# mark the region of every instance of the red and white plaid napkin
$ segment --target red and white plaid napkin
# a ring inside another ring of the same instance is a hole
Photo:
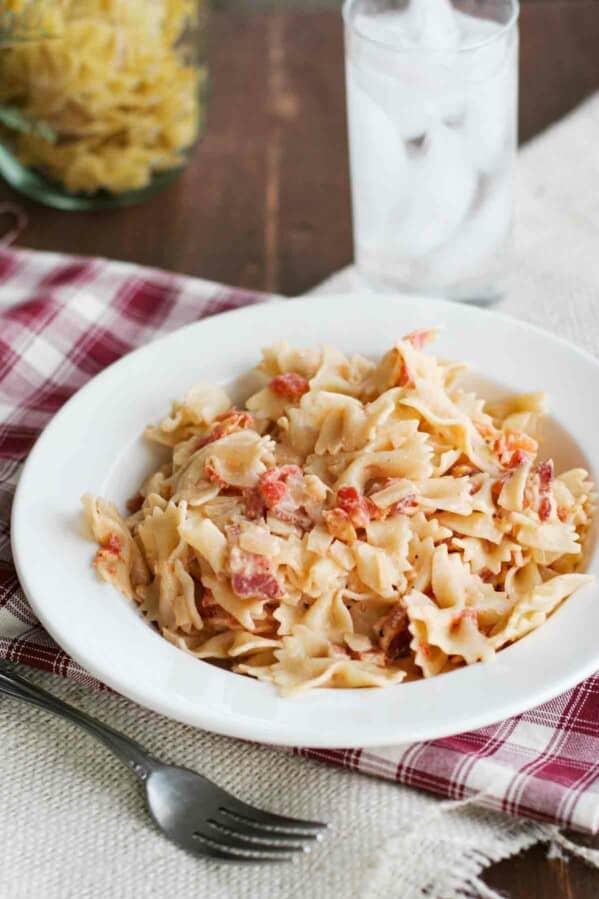
[[[91,377],[128,351],[186,323],[261,300],[266,297],[203,281],[109,261],[0,249],[0,657],[70,677],[91,686],[102,687],[62,651],[39,626],[20,588],[11,562],[9,539],[10,507],[20,468],[37,436],[58,408]],[[477,795],[479,802],[496,809],[593,832],[599,830],[599,676],[593,676],[570,692],[525,714],[484,729],[441,740],[374,750],[296,750],[300,754],[432,791],[455,800]]]

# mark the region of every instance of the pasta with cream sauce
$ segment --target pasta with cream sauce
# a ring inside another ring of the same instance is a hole
[[[491,404],[458,386],[462,366],[440,361],[424,350],[434,331],[409,333],[376,363],[359,356],[348,357],[331,346],[298,350],[284,342],[265,349],[258,371],[264,385],[237,410],[221,388],[199,383],[158,423],[147,428],[146,438],[163,446],[168,460],[144,482],[124,518],[106,499],[84,496],[85,513],[99,547],[94,563],[98,574],[135,601],[168,641],[199,659],[219,661],[240,673],[273,683],[285,694],[317,687],[378,687],[449,671],[458,666],[492,659],[498,650],[540,626],[566,598],[593,578],[577,570],[592,517],[595,488],[583,468],[557,474],[551,461],[538,458],[537,423],[546,408],[543,394],[524,394]]]

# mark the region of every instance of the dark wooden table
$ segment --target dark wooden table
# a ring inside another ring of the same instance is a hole
[[[0,183],[0,200],[17,199],[26,210],[30,221],[20,241],[30,247],[105,256],[148,264],[251,288],[293,294],[301,293],[350,260],[352,252],[344,100],[342,31],[338,11],[313,9],[319,0],[312,0],[309,11],[286,10],[299,0],[275,3],[276,12],[216,12],[213,17],[211,40],[212,97],[207,132],[187,170],[173,184],[144,205],[120,211],[89,214],[60,213],[27,202]],[[521,18],[521,139],[525,142],[573,108],[584,97],[599,88],[599,0],[524,0]],[[548,861],[542,847],[490,868],[486,883],[516,899],[595,899],[599,894],[599,875],[578,862]],[[230,9],[243,0],[221,0],[216,5]],[[334,0],[321,0],[322,5],[333,5]]]

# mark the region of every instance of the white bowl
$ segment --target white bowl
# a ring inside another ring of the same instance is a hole
[[[177,650],[146,623],[134,604],[97,579],[90,565],[95,550],[81,527],[80,496],[90,490],[123,505],[153,464],[152,453],[140,436],[147,423],[159,419],[172,402],[200,378],[229,386],[258,362],[260,348],[284,337],[301,346],[327,341],[346,351],[378,356],[407,331],[438,325],[444,327],[434,350],[442,357],[466,361],[500,392],[548,390],[553,410],[543,454],[552,455],[559,469],[581,465],[592,469],[599,452],[595,402],[599,394],[599,362],[556,337],[499,314],[435,300],[354,294],[265,304],[221,315],[186,327],[123,358],[96,377],[64,406],[43,433],[28,459],[15,498],[12,521],[13,550],[20,581],[37,616],[57,642],[86,669],[111,687],[141,704],[185,723],[228,735],[277,744],[328,747],[373,746],[440,737],[487,725],[550,699],[599,669],[599,605],[596,586],[589,585],[571,597],[540,629],[500,653],[493,662],[465,667],[449,674],[385,689],[317,690],[298,698],[281,698],[273,686],[223,670]],[[586,566],[597,575],[599,566],[592,551]]]

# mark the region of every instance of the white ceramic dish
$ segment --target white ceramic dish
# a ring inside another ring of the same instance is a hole
[[[90,565],[95,548],[82,534],[79,496],[89,489],[123,504],[152,464],[152,456],[140,436],[146,424],[161,417],[172,401],[201,377],[229,386],[258,360],[260,347],[283,337],[301,345],[328,341],[347,351],[376,355],[387,349],[396,338],[414,329],[440,324],[444,329],[433,351],[444,357],[469,361],[475,371],[494,382],[493,392],[547,389],[554,412],[543,451],[552,454],[559,468],[582,464],[592,471],[599,454],[595,401],[599,393],[599,363],[563,341],[504,316],[460,305],[418,298],[351,295],[267,304],[230,313],[189,326],[132,354],[108,368],[71,399],[48,426],[27,461],[15,499],[12,524],[13,549],[20,580],[38,617],[63,648],[98,678],[138,703],[191,725],[237,737],[279,744],[330,747],[374,746],[439,737],[487,725],[552,698],[599,668],[599,604],[596,586],[586,587],[565,603],[542,628],[498,654],[494,662],[466,667],[447,675],[385,689],[317,690],[297,699],[281,698],[272,686],[202,663],[174,647],[147,625],[133,604],[96,578]],[[588,568],[599,574],[597,553],[589,552]]]

